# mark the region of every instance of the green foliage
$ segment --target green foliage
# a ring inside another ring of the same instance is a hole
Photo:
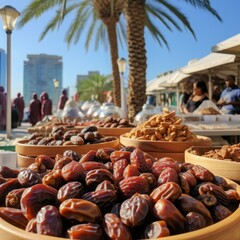
[[[92,96],[101,103],[105,102],[106,100],[105,92],[112,90],[112,81],[111,76],[100,75],[98,74],[92,74],[94,75],[89,75],[89,77],[78,82],[77,85],[77,91],[80,95],[80,100],[85,101],[92,99]]]

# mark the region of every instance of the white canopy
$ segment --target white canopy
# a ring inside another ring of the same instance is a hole
[[[237,55],[218,53],[210,53],[210,54],[198,60],[191,63],[186,67],[182,69],[183,72],[189,74],[207,74],[209,78],[209,88],[208,86],[209,93],[209,97],[211,100],[212,96],[212,81],[211,79],[213,75],[218,76],[222,78],[225,78],[227,74],[228,75],[232,74],[233,75],[238,75],[238,64]]]
[[[240,34],[238,34],[230,38],[225,40],[226,41],[221,42],[216,45],[212,47],[212,51],[215,52],[224,53],[240,55]]]
[[[203,73],[209,74],[209,72],[216,75],[225,75],[237,73],[237,69],[235,59],[236,61],[236,55],[217,53],[210,53],[210,54],[196,61],[195,61],[184,68],[183,67],[182,72],[188,74],[198,73],[205,74]]]
[[[147,88],[146,91],[149,92],[161,90],[166,89],[164,88],[176,87],[178,83],[187,78],[191,75],[184,73],[180,70],[176,70],[176,71],[169,73],[163,74],[156,78],[152,80],[147,84]]]

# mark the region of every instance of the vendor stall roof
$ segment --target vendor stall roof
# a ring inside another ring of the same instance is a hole
[[[223,41],[212,47],[212,51],[214,52],[223,53],[233,54],[240,55],[240,34],[238,34],[234,36]]]

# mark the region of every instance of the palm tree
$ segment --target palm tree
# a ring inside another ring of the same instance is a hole
[[[120,89],[120,77],[117,64],[118,54],[118,44],[117,37],[122,44],[122,39],[126,39],[126,34],[124,24],[119,20],[124,4],[124,0],[90,0],[73,1],[68,6],[67,3],[71,1],[64,0],[52,1],[33,0],[26,8],[23,12],[18,23],[18,27],[22,27],[31,20],[40,16],[48,10],[57,7],[57,10],[55,15],[45,28],[40,36],[40,40],[42,40],[50,30],[55,30],[67,15],[75,11],[75,17],[68,30],[65,37],[66,42],[69,44],[78,42],[82,33],[87,25],[89,28],[87,34],[85,45],[87,51],[95,36],[95,49],[98,49],[100,43],[103,43],[107,48],[109,42],[112,66],[113,84],[113,93],[114,103],[119,107],[121,103],[120,96],[121,96]]]
[[[91,75],[85,79],[82,80],[77,83],[77,92],[79,93],[81,101],[86,101],[92,98],[92,96],[101,103],[105,102],[106,100],[106,98],[105,93],[111,90],[112,88],[112,80],[110,76],[108,76],[97,74],[93,74]]]
[[[133,120],[134,116],[140,111],[146,99],[145,90],[146,92],[146,70],[147,66],[146,61],[146,54],[144,32],[145,25],[153,36],[160,44],[164,43],[168,48],[168,43],[161,32],[159,26],[159,21],[168,29],[171,31],[173,25],[177,30],[182,31],[181,27],[174,19],[175,16],[193,35],[195,38],[195,34],[188,20],[183,13],[171,4],[169,4],[167,0],[154,0],[150,1],[144,0],[125,0],[125,12],[127,24],[128,39],[128,43],[129,79],[129,94],[128,98],[129,114],[130,120]],[[211,6],[208,0],[182,0],[185,2],[192,5],[194,7],[198,7],[208,11],[220,20],[221,20],[220,16],[217,13]],[[169,12],[173,15],[171,16],[168,12]]]

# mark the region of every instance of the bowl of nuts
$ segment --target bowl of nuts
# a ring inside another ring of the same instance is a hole
[[[240,185],[226,178],[215,175],[207,169],[199,165],[178,162],[168,157],[155,160],[146,155],[139,149],[131,147],[125,147],[118,150],[106,148],[98,149],[92,157],[88,153],[77,161],[72,152],[53,158],[37,156],[36,161],[27,168],[20,170],[16,170],[4,167],[0,168],[1,179],[0,190],[0,230],[2,239],[39,240],[88,239],[148,239],[201,240],[214,239],[223,240],[228,239],[239,240],[240,214]]]
[[[104,136],[98,132],[98,128],[94,126],[90,126],[82,129],[76,129],[65,131],[63,127],[54,128],[50,134],[46,137],[42,136],[37,133],[34,133],[28,137],[28,139],[21,140],[16,143],[16,151],[18,155],[18,166],[25,167],[32,161],[34,161],[35,157],[39,155],[44,154],[54,158],[57,154],[61,154],[67,150],[71,150],[76,152],[80,154],[84,154],[91,150],[95,150],[99,148],[110,147],[110,148],[119,149],[119,138],[112,136]]]
[[[162,114],[158,114],[151,117],[150,119],[134,128],[128,133],[124,134],[120,136],[120,143],[124,146],[132,146],[137,147],[146,152],[147,152],[155,157],[159,157],[170,156],[180,161],[184,161],[184,151],[192,146],[211,146],[213,141],[208,137],[196,135],[191,131],[187,125],[182,124],[182,119],[176,116],[175,112],[170,112],[167,110]]]
[[[216,147],[196,146],[190,148],[185,151],[185,162],[190,163],[202,165],[210,170],[215,174],[217,174],[226,177],[235,181],[240,182],[240,144],[236,144],[232,145],[228,145]]]

